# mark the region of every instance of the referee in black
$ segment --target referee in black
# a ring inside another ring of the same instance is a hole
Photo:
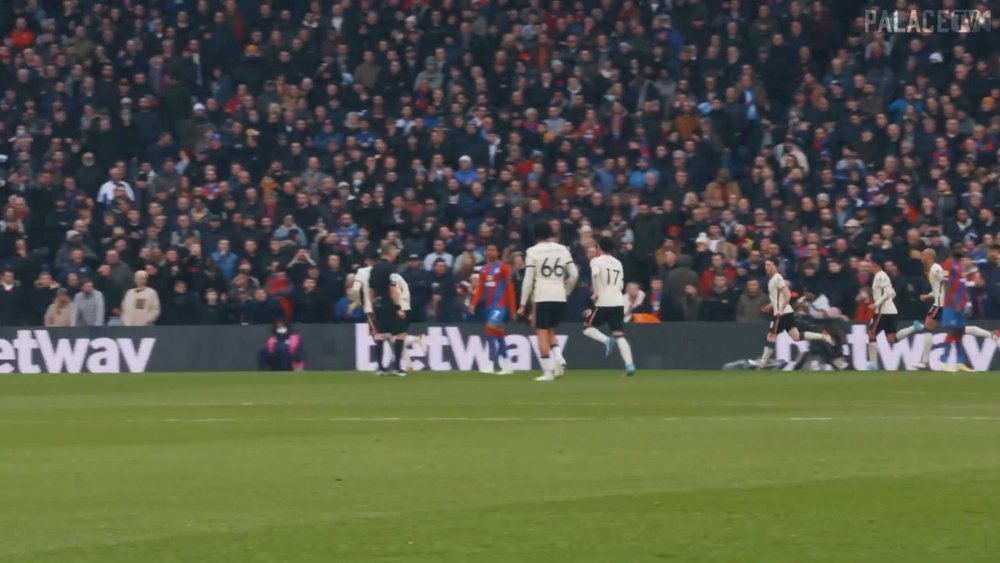
[[[381,258],[372,268],[369,284],[373,309],[373,320],[376,334],[391,334],[393,338],[392,344],[394,355],[394,370],[391,375],[405,377],[406,373],[401,369],[401,361],[408,325],[405,314],[400,303],[400,294],[391,277],[396,271],[395,263],[398,249],[392,244],[384,244],[380,250]]]

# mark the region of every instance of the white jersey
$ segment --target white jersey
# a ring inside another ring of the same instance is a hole
[[[398,289],[400,300],[400,306],[402,310],[407,312],[411,310],[411,298],[408,284],[404,278],[398,273],[393,273],[390,277],[391,283]]]
[[[888,275],[883,271],[879,271],[874,277],[873,282],[873,296],[876,306],[875,314],[897,314],[898,312],[893,300],[896,295],[890,279]]]
[[[369,284],[372,266],[366,266],[359,269],[356,274],[353,287],[354,295],[354,305],[362,307],[364,313],[369,314],[373,312],[371,301],[369,294]]]
[[[793,310],[790,304],[790,299],[784,304],[779,313],[779,307],[783,291],[788,285],[780,274],[775,274],[768,282],[768,291],[772,312],[776,315],[792,314]]]
[[[932,305],[936,307],[943,307],[944,303],[945,287],[945,280],[946,276],[943,267],[939,264],[935,263],[930,268],[927,275],[931,290],[932,300]]]
[[[624,306],[623,292],[624,288],[624,275],[622,264],[614,257],[603,253],[590,261],[592,288],[596,295],[595,307],[619,307]]]
[[[568,294],[574,287],[578,278],[578,271],[567,247],[552,241],[545,241],[537,244],[528,249],[525,258],[526,265],[525,276],[522,288],[521,304],[526,305],[529,300],[536,303],[543,302],[566,302]]]

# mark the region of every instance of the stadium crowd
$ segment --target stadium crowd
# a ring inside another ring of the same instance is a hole
[[[944,258],[956,244],[968,251],[974,317],[1000,318],[1000,189],[1000,44],[992,33],[866,33],[860,0],[11,0],[0,3],[0,325],[271,323],[281,316],[303,323],[360,321],[345,294],[353,273],[384,240],[398,243],[417,321],[462,322],[485,244],[497,243],[518,276],[535,223],[550,222],[583,271],[568,311],[581,315],[589,300],[587,257],[599,235],[612,236],[627,271],[629,312],[668,321],[764,320],[763,258],[776,255],[803,308],[864,320],[870,315],[869,281],[857,264],[867,253],[886,258],[903,318],[922,317],[925,283],[918,250],[933,248]]]

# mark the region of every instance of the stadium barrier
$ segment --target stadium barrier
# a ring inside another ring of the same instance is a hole
[[[189,326],[185,327],[19,328],[0,327],[0,373],[123,373],[209,371],[251,371],[257,369],[257,354],[269,334],[269,326]],[[638,369],[718,369],[727,362],[759,356],[766,331],[765,324],[694,323],[630,325],[627,332]],[[435,371],[475,371],[488,365],[488,349],[481,324],[414,326],[414,331],[426,334],[424,350],[410,346],[413,368]],[[373,370],[372,351],[374,344],[365,325],[302,325],[297,328],[303,339],[309,370]],[[622,364],[616,352],[606,358],[602,346],[583,336],[576,326],[564,325],[559,337],[571,368],[621,370]],[[515,325],[508,334],[511,360],[517,370],[539,369],[537,340],[526,325]],[[879,348],[882,364],[888,370],[908,369],[919,361],[923,335],[892,345],[880,338]],[[992,341],[966,337],[964,344],[972,365],[978,370],[1000,369],[1000,357]],[[867,364],[865,326],[855,325],[847,338],[847,355],[857,369]],[[782,336],[777,345],[776,358],[788,360],[795,357],[795,343]],[[940,366],[942,347],[936,347],[931,357],[932,367]],[[1000,322],[977,323],[988,329],[1000,327]],[[945,335],[937,334],[934,342],[942,342]]]

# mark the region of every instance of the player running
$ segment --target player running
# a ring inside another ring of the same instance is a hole
[[[939,328],[945,306],[945,296],[949,286],[949,274],[942,265],[937,263],[937,255],[933,250],[927,249],[921,252],[921,259],[925,267],[930,288],[930,292],[920,296],[921,301],[930,301],[931,305],[923,322],[914,322],[912,326],[900,330],[897,335],[897,340],[905,338],[912,334],[924,332],[932,333]],[[933,335],[928,333],[923,342],[921,360],[915,367],[919,369],[927,369],[930,364],[930,356],[933,346]],[[981,338],[991,338],[995,341],[1000,342],[1000,336],[997,332],[991,333],[987,330],[980,327],[966,325],[963,334]]]
[[[886,337],[890,344],[896,342],[896,319],[898,312],[894,302],[896,294],[888,275],[884,270],[884,262],[879,258],[873,258],[867,262],[869,270],[874,274],[872,288],[875,312],[868,325],[868,371],[878,371],[878,358],[877,337],[879,333],[885,333]]]
[[[765,263],[765,271],[769,279],[768,285],[769,304],[765,306],[765,310],[771,310],[773,316],[762,355],[757,365],[758,369],[764,369],[767,365],[774,353],[778,335],[782,332],[787,332],[793,341],[798,341],[800,337],[795,322],[794,312],[791,306],[791,292],[786,282],[778,271],[778,261],[774,258],[766,258]]]
[[[584,335],[603,344],[608,356],[616,346],[625,364],[625,376],[633,376],[637,372],[633,362],[632,351],[624,333],[624,273],[622,263],[611,255],[615,245],[610,238],[602,237],[598,242],[601,254],[590,261],[594,308],[585,322]],[[604,334],[597,327],[606,324],[610,330],[611,337]]]
[[[500,253],[497,244],[488,244],[485,249],[486,263],[480,271],[479,282],[474,291],[469,308],[470,314],[475,315],[478,304],[482,303],[485,307],[487,324],[485,329],[492,369],[483,369],[482,373],[506,375],[512,374],[513,370],[506,358],[508,358],[504,324],[509,313],[512,317],[516,312],[516,298],[510,266],[500,260]]]
[[[540,222],[533,227],[536,244],[527,250],[525,258],[526,266],[520,306],[516,314],[523,316],[529,303],[533,304],[532,320],[536,331],[543,373],[536,381],[554,381],[564,374],[566,363],[558,345],[555,331],[561,322],[564,314],[568,295],[575,286],[578,276],[578,271],[567,248],[553,240],[554,234],[548,222]]]

